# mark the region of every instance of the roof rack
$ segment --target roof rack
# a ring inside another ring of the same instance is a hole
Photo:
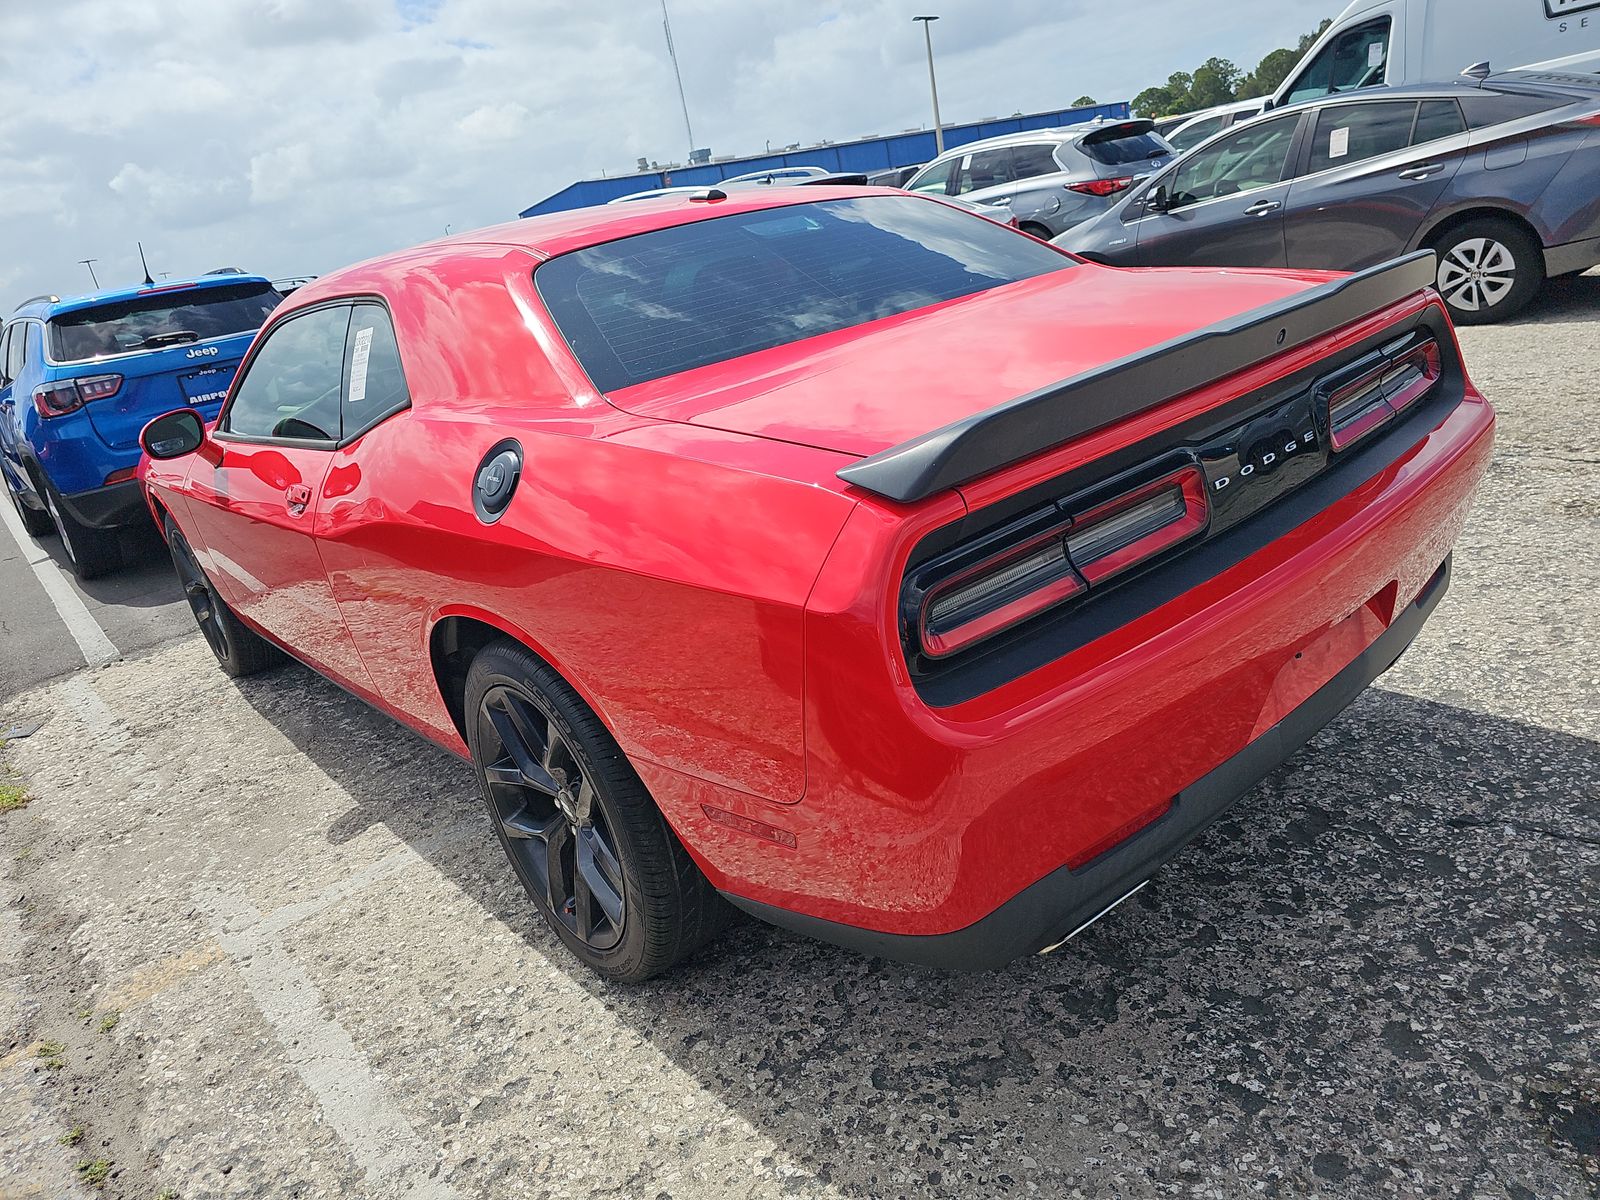
[[[19,303],[13,311],[17,311],[26,306],[38,302],[57,303],[60,301],[60,297],[56,295],[47,293],[31,296]]]

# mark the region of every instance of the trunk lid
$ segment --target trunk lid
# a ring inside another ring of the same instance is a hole
[[[1328,273],[1209,269],[1150,269],[1130,271],[1086,265],[1022,281],[907,314],[789,344],[611,392],[611,403],[635,415],[795,443],[858,456],[872,455],[1020,396],[1326,282]],[[1130,413],[1142,405],[1130,398]]]
[[[215,418],[240,363],[255,333],[250,332],[200,345],[181,345],[86,366],[82,374],[120,374],[124,379],[118,393],[104,400],[91,402],[85,410],[98,437],[114,449],[136,448],[140,431],[151,419],[178,408],[193,407],[199,410],[208,422]]]

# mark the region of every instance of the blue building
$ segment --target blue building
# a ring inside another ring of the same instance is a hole
[[[832,171],[871,173],[926,162],[936,155],[935,134],[930,130],[842,142],[830,143],[696,165],[680,166],[576,182],[518,213],[523,217],[601,204],[624,195],[661,187],[711,185],[729,177],[787,166],[815,166]],[[1002,134],[1069,125],[1098,118],[1127,118],[1130,112],[1128,102],[1029,114],[945,127],[944,138],[947,149]]]

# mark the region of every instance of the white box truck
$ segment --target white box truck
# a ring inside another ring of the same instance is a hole
[[[1459,75],[1466,67],[1486,61],[1493,72],[1533,66],[1570,73],[1600,72],[1600,0],[1355,0],[1331,24],[1273,95],[1272,106],[1370,86],[1443,81]]]

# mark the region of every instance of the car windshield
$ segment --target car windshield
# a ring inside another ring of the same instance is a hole
[[[51,358],[58,363],[70,363],[141,350],[151,350],[255,331],[283,298],[267,283],[252,282],[157,293],[60,314],[49,321]]]
[[[1082,140],[1080,146],[1085,153],[1101,164],[1115,166],[1140,163],[1165,156],[1170,152],[1168,146],[1152,132],[1147,130],[1139,132],[1092,134]]]
[[[1041,243],[937,201],[887,196],[825,201],[736,214],[644,233],[553,258],[535,271],[535,284],[564,336],[597,387],[606,392],[1075,266],[1076,261]]]

